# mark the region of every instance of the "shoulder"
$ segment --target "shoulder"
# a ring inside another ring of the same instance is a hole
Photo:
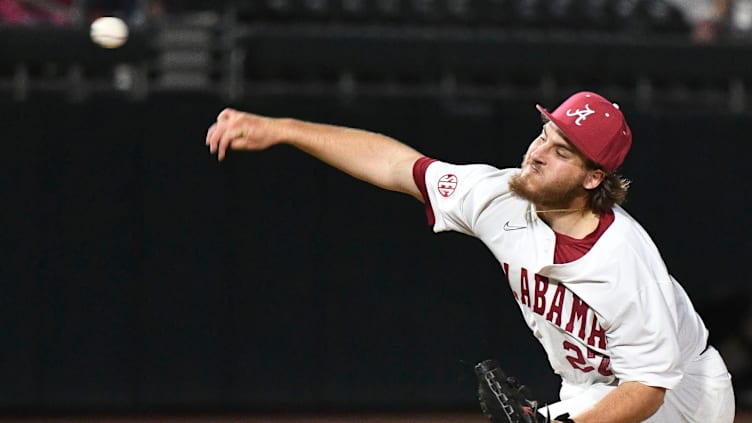
[[[487,164],[453,164],[434,160],[427,168],[425,172],[425,178],[428,184],[427,188],[438,190],[440,195],[445,197],[456,192],[466,192],[481,189],[490,189],[494,191],[508,191],[508,180],[520,170],[515,168],[500,169]]]
[[[496,216],[500,209],[508,210],[510,202],[514,197],[509,188],[509,180],[519,169],[501,169],[485,164],[475,164],[459,165],[436,161],[430,164],[425,171],[424,177],[427,202],[431,207],[430,212],[435,218],[434,231],[455,230],[478,237],[478,223],[482,217]]]
[[[467,176],[495,176],[509,174],[519,170],[514,168],[502,169],[496,167],[488,164],[477,163],[473,164],[456,164],[435,160],[428,165],[426,173],[431,175],[444,174],[448,173],[453,174]]]
[[[647,233],[638,222],[620,207],[614,207],[614,221],[606,230],[590,251],[578,260],[565,264],[548,266],[543,270],[547,276],[551,276],[563,282],[578,295],[590,304],[610,303],[615,298],[619,298],[621,303],[635,301],[641,292],[654,290],[663,282],[670,282],[670,276],[657,248]],[[599,308],[599,312],[605,315],[611,315],[616,312],[616,308],[605,309]]]
[[[633,255],[647,259],[652,260],[660,257],[658,250],[652,239],[645,229],[627,212],[619,206],[615,206],[613,210],[614,214],[614,221],[604,233],[599,241],[598,250],[604,250],[610,254],[619,251],[618,257],[623,257],[626,255]]]

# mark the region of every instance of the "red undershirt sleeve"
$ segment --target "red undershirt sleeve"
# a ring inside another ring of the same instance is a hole
[[[426,209],[426,213],[428,224],[432,227],[435,223],[435,218],[427,191],[426,180],[426,172],[429,165],[438,160],[428,157],[422,157],[415,161],[413,168],[413,178],[423,198]]]

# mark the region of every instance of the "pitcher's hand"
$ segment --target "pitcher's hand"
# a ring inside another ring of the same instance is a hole
[[[211,154],[216,154],[219,161],[223,160],[227,153],[228,149],[256,151],[263,150],[281,141],[282,127],[281,120],[248,113],[228,108],[218,115],[217,120],[208,130],[206,138],[206,144],[209,148]]]

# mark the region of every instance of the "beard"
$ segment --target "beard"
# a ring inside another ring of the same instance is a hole
[[[509,182],[509,188],[515,194],[533,203],[537,208],[542,210],[549,209],[566,209],[571,207],[575,199],[581,196],[587,192],[582,186],[580,181],[572,180],[565,183],[543,185],[536,188],[532,186],[529,175],[524,177],[521,171],[512,177]]]

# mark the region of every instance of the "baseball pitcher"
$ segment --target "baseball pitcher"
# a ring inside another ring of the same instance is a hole
[[[551,367],[561,378],[560,401],[546,407],[534,399],[517,380],[506,376],[496,361],[484,361],[476,367],[479,383],[478,394],[483,412],[493,422],[568,422],[733,423],[735,404],[730,375],[718,351],[707,344],[708,332],[684,290],[668,271],[654,243],[644,229],[621,207],[630,185],[617,172],[632,145],[632,133],[618,105],[595,93],[578,91],[551,112],[538,104],[543,123],[540,133],[531,141],[520,168],[498,169],[488,165],[456,165],[430,158],[387,136],[361,130],[289,119],[271,118],[228,109],[221,112],[205,138],[210,151],[223,161],[229,150],[262,150],[280,143],[287,143],[357,178],[386,189],[409,194],[424,203],[428,220],[434,231],[455,231],[479,238],[499,261],[525,322],[546,351]]]

